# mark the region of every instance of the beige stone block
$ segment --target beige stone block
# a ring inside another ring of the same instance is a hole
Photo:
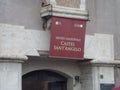
[[[68,7],[75,8],[80,8],[80,0],[56,0],[57,5]]]

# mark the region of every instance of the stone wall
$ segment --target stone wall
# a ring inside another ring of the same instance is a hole
[[[56,0],[57,4],[58,5],[67,7],[76,8],[80,8],[80,0]]]
[[[93,82],[92,71],[92,67],[88,65],[87,66],[85,65],[80,67],[81,73],[81,90],[93,90]]]
[[[33,29],[42,30],[42,22],[43,22],[40,16],[40,9],[42,1],[40,0],[0,0],[0,23],[9,24],[16,25],[20,25],[24,26],[29,29]]]
[[[120,49],[119,51],[120,47],[120,33],[119,31],[120,27],[119,22],[120,24],[120,12],[119,14],[120,7],[119,2],[120,4],[120,0],[86,0],[87,5],[85,6],[87,6],[87,10],[89,10],[89,16],[90,22],[87,23],[87,31],[86,33],[90,34],[99,33],[112,34],[114,35],[114,39],[115,57],[116,59],[120,59]]]
[[[41,51],[49,51],[50,39],[50,31],[43,31],[37,30],[25,29],[24,27],[20,26],[9,25],[5,24],[1,24],[0,27],[0,43],[1,41],[0,48],[0,54],[9,55],[26,55],[39,56],[38,50]],[[86,35],[85,46],[85,51],[84,58],[94,59],[98,60],[109,61],[114,60],[114,54],[113,41],[113,37],[112,35],[102,34],[97,34],[93,35]]]

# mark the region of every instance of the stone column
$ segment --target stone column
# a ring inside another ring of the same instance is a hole
[[[84,11],[86,10],[86,0],[80,0],[80,9]]]
[[[0,56],[0,90],[21,90],[22,85],[21,84],[22,78],[21,80],[22,74],[21,75],[22,70],[22,64],[26,59],[27,61],[27,57],[25,56]]]

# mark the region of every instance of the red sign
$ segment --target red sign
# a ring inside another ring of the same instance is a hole
[[[55,17],[53,15],[52,19],[52,23],[51,30],[52,28],[51,35],[50,49],[50,53],[49,56],[52,57],[62,58],[75,59],[83,59],[84,57],[84,48],[85,34],[86,22],[85,20],[71,19],[69,18]]]
[[[120,87],[116,87],[111,90],[120,90]]]

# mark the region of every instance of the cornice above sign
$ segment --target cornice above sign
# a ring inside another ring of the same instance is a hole
[[[54,5],[47,5],[49,6],[42,7],[40,13],[41,13],[41,17],[52,16],[64,17],[69,18],[77,19],[88,20],[88,11],[85,11],[84,9],[84,11],[80,9],[76,8],[71,8],[60,6],[56,5],[58,6]]]

